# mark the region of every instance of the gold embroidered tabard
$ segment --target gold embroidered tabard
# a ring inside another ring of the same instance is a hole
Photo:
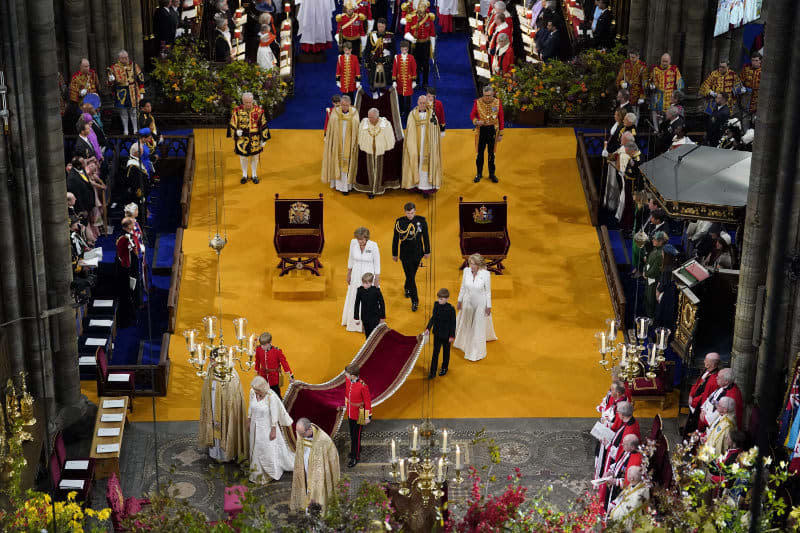
[[[484,126],[494,126],[496,130],[499,126],[498,118],[499,108],[499,101],[497,98],[493,97],[491,101],[487,102],[482,98],[477,99],[477,107],[479,118],[484,124]]]

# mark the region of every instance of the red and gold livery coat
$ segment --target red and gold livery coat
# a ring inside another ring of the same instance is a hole
[[[337,26],[337,33],[342,36],[345,40],[351,41],[360,40],[361,36],[366,36],[366,30],[365,25],[366,16],[356,12],[351,15],[343,13],[336,16]]]
[[[373,16],[371,8],[371,4],[369,0],[360,0],[356,6],[355,11],[356,13],[364,15],[366,20],[373,20]]]
[[[349,93],[357,90],[356,83],[361,77],[360,69],[360,65],[358,56],[351,54],[342,54],[338,56],[336,71],[336,79],[340,84],[340,89],[342,93]]]
[[[113,87],[114,93],[114,102],[116,107],[138,107],[139,102],[144,94],[144,77],[139,65],[132,63],[124,64],[119,61],[108,67],[108,73],[114,77],[113,81],[109,78],[109,85]]]
[[[238,106],[232,111],[227,134],[228,137],[234,137],[235,143],[235,154],[240,155],[249,156],[258,154],[263,150],[262,146],[269,138],[269,132],[265,112],[260,106],[253,104],[249,111],[245,109],[243,105]],[[243,134],[240,138],[236,136],[236,130],[242,130]]]
[[[684,83],[680,72],[676,65],[671,65],[665,69],[658,65],[652,67],[649,77],[649,82],[655,86],[655,90],[654,99],[652,103],[655,110],[663,112],[674,103],[674,92],[684,89]]]
[[[405,30],[415,38],[417,42],[425,42],[436,36],[435,23],[434,25],[435,16],[431,13],[426,13],[420,17],[416,12],[407,16]]]
[[[648,69],[646,63],[640,60],[634,62],[627,58],[621,66],[616,79],[617,87],[622,88],[623,81],[627,83],[627,89],[630,94],[630,101],[636,103],[640,99],[644,97],[644,89],[648,80]]]
[[[749,111],[754,114],[757,110],[759,89],[761,78],[761,68],[755,68],[750,65],[746,65],[742,71],[741,78],[744,86],[751,91],[750,98]]]
[[[699,93],[703,96],[708,98],[705,112],[710,115],[713,111],[713,100],[710,96],[710,92],[719,93],[724,93],[729,97],[728,104],[732,112],[735,108],[736,99],[732,97],[738,96],[741,92],[742,85],[739,76],[733,71],[729,69],[724,74],[715,68],[703,82],[699,89]]]
[[[366,416],[368,418],[372,416],[371,399],[370,393],[366,384],[363,380],[359,379],[355,382],[351,382],[349,379],[345,379],[345,406],[348,418],[354,420],[358,420],[359,416],[359,409],[364,407]]]
[[[69,98],[71,102],[80,103],[84,95],[92,93],[99,94],[99,80],[96,72],[91,68],[87,74],[80,71],[77,72],[72,75],[69,86]],[[82,96],[81,91],[85,89],[86,91]]]
[[[402,96],[409,96],[413,95],[413,87],[412,82],[416,81],[417,71],[417,66],[414,57],[410,54],[399,54],[394,57],[392,73],[393,78],[397,85],[398,94]]]
[[[285,356],[281,350],[275,346],[271,346],[270,349],[265,351],[261,346],[257,346],[255,353],[255,369],[258,375],[259,375],[268,381],[270,387],[279,385],[279,370],[282,367],[284,373],[292,375],[291,369]]]

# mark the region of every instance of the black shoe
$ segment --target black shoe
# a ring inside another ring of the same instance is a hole
[[[429,194],[425,192],[424,191],[422,195],[424,199],[428,199],[429,198]]]
[[[258,184],[259,182],[259,178],[254,176],[252,179],[252,180],[254,184]]]
[[[346,196],[349,195],[349,191],[344,191],[343,190],[342,195]]]
[[[412,305],[411,308],[412,312],[416,312],[418,309],[418,302],[416,302],[412,301]]]
[[[447,374],[448,370],[449,369],[443,368],[442,368],[439,373],[439,376],[445,376]]]
[[[496,176],[492,175],[490,175],[489,178],[493,183],[498,183],[499,181],[499,180]]]
[[[357,464],[357,460],[353,458],[352,457],[349,461],[347,466],[350,468],[352,468]]]
[[[241,184],[246,184],[248,180],[247,176],[242,176],[242,177],[240,181]]]
[[[474,177],[473,181],[476,183],[480,182],[481,178],[482,180],[482,175],[479,174]]]
[[[368,196],[369,199],[374,199],[375,195],[371,193],[369,193]]]
[[[428,375],[428,379],[434,379],[436,374],[436,372],[435,370],[431,370]]]

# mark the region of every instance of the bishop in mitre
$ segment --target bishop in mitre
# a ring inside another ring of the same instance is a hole
[[[380,117],[378,108],[370,108],[367,118],[362,119],[359,128],[358,143],[360,150],[364,152],[366,156],[367,173],[369,180],[369,188],[368,193],[370,198],[377,194],[381,194],[385,192],[383,177],[384,154],[394,148],[396,142],[392,125],[385,117]]]
[[[350,98],[346,95],[341,95],[340,107],[332,109],[324,139],[324,149],[321,176],[321,181],[328,184],[333,188],[347,195],[352,188],[356,177],[358,158],[358,135],[359,121],[358,112],[351,105]]]
[[[244,398],[241,383],[237,372],[232,369],[230,380],[224,381],[216,379],[213,365],[207,372],[201,394],[201,410],[199,424],[198,442],[201,447],[207,448],[210,456],[219,462],[242,461],[248,458],[249,452],[249,442],[246,424],[246,412]]]
[[[338,452],[331,438],[321,429],[306,418],[300,418],[296,425],[296,432],[295,459],[290,504],[290,509],[294,511],[305,510],[311,502],[319,503],[324,509],[333,494],[340,475],[339,460]]]
[[[428,101],[425,95],[419,97],[417,106],[408,116],[404,147],[403,162],[402,187],[406,189],[419,189],[425,196],[441,187],[442,179],[442,166],[440,136],[440,129],[436,115],[432,109],[428,109]]]

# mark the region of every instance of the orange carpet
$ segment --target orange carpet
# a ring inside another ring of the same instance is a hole
[[[345,276],[350,238],[355,227],[367,225],[382,254],[381,286],[387,305],[389,326],[407,335],[423,331],[436,290],[449,287],[454,305],[460,284],[457,207],[459,195],[468,201],[490,201],[508,197],[511,246],[504,280],[492,276],[499,293],[493,299],[494,326],[499,340],[489,344],[487,358],[479,362],[465,362],[462,352],[453,349],[449,375],[431,382],[431,402],[424,402],[430,344],[426,347],[412,375],[392,398],[375,409],[375,418],[418,418],[425,411],[435,418],[590,417],[609,384],[608,374],[599,367],[594,334],[613,313],[599,258],[597,232],[590,224],[575,161],[575,137],[572,129],[509,129],[497,153],[499,184],[471,182],[474,171],[473,133],[468,130],[448,130],[442,143],[444,158],[444,188],[429,200],[400,190],[371,200],[355,192],[345,197],[320,182],[322,131],[276,129],[261,159],[260,185],[240,185],[239,163],[223,130],[196,130],[197,167],[189,224],[184,237],[185,260],[176,331],[171,343],[172,370],[168,397],[156,399],[158,420],[187,420],[198,419],[201,381],[190,368],[181,332],[188,327],[201,327],[200,319],[222,307],[225,332],[232,338],[231,318],[247,316],[250,332],[269,331],[288,359],[297,378],[310,383],[324,382],[339,373],[361,347],[364,335],[345,331],[340,321],[346,290]],[[283,197],[310,197],[322,192],[325,197],[325,247],[322,260],[328,281],[324,298],[305,300],[272,299],[272,283],[293,283],[275,279],[277,259],[272,241],[274,228],[273,199],[277,192]],[[433,255],[417,275],[422,300],[419,312],[411,313],[409,301],[403,297],[403,268],[390,260],[393,219],[403,215],[403,203],[415,201],[420,215],[431,217]],[[216,296],[216,256],[208,246],[215,206],[223,203],[228,244],[221,256],[221,297]],[[133,420],[149,420],[153,417],[149,398],[138,398]],[[639,416],[651,416],[657,411],[647,403],[636,407]],[[224,188],[209,177],[212,167],[224,178]],[[93,399],[95,386],[87,381],[85,391]],[[240,373],[246,387],[253,373]]]

